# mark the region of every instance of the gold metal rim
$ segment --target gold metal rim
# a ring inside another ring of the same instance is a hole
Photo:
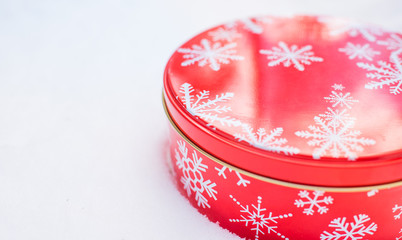
[[[317,190],[329,192],[362,192],[369,191],[375,189],[381,190],[382,189],[387,189],[402,186],[402,181],[393,182],[389,183],[376,185],[355,187],[339,187],[319,186],[302,184],[294,183],[262,176],[248,171],[234,166],[223,161],[217,158],[206,151],[202,149],[188,138],[177,126],[171,117],[168,111],[165,100],[164,96],[162,96],[163,106],[166,115],[170,123],[175,130],[188,144],[208,158],[217,163],[221,165],[234,170],[242,174],[255,179],[273,184],[292,188],[310,190]]]

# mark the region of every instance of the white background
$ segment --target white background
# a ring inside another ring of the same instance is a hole
[[[402,27],[402,2],[398,0],[388,1],[380,0],[294,1],[288,0],[266,1],[249,0],[149,1],[28,1],[0,0],[0,240],[118,240],[151,239],[238,239],[197,213],[175,189],[164,166],[167,124],[161,105],[162,75],[164,66],[170,55],[178,46],[195,34],[216,24],[243,17],[265,14],[288,15],[293,13],[320,14],[347,17],[401,31]]]

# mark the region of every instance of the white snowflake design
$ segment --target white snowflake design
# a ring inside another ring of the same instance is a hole
[[[325,230],[320,236],[320,240],[357,240],[361,239],[368,234],[372,235],[376,232],[377,228],[377,224],[373,222],[366,226],[370,220],[370,216],[363,214],[359,214],[358,216],[354,215],[354,222],[350,222],[346,223],[346,217],[341,218],[337,218],[331,221],[330,225],[328,226],[336,229],[331,233]]]
[[[377,44],[381,45],[386,46],[388,50],[395,51],[402,49],[402,38],[396,34],[391,34],[391,37],[385,40],[381,40],[377,41]]]
[[[185,106],[187,111],[194,116],[199,117],[207,122],[210,127],[215,121],[219,122],[222,126],[240,126],[241,122],[237,119],[226,116],[222,117],[221,114],[231,111],[231,107],[221,104],[226,102],[232,98],[234,94],[229,92],[223,93],[220,95],[216,95],[214,99],[210,99],[210,95],[209,91],[204,90],[199,92],[194,97],[194,89],[190,83],[185,83],[181,85],[180,91],[183,95],[181,98],[183,103]]]
[[[237,50],[235,50],[237,43],[229,43],[222,46],[220,42],[216,42],[211,45],[210,41],[206,39],[202,39],[199,46],[195,44],[190,48],[179,48],[177,51],[184,54],[182,58],[187,59],[181,63],[181,66],[185,67],[193,64],[197,62],[199,67],[202,67],[208,65],[211,69],[215,71],[219,71],[221,67],[221,64],[229,64],[231,60],[242,60],[245,58],[236,54]]]
[[[314,191],[313,193],[313,197],[311,197],[309,192],[305,190],[301,190],[298,195],[301,199],[296,199],[294,204],[299,208],[300,207],[309,206],[308,208],[304,208],[303,213],[307,215],[313,215],[314,213],[314,208],[317,208],[318,213],[322,214],[327,213],[328,209],[328,207],[321,205],[326,205],[333,204],[333,200],[334,200],[331,196],[327,196],[323,197],[325,193],[324,191]]]
[[[384,85],[390,86],[390,93],[396,95],[402,92],[402,59],[398,57],[401,52],[402,54],[402,49],[400,49],[392,53],[390,57],[390,63],[383,61],[378,61],[378,66],[371,64],[361,62],[357,63],[358,66],[368,71],[374,71],[366,74],[367,77],[374,80],[366,84],[364,88],[371,89],[383,88]]]
[[[341,157],[342,155],[352,161],[357,159],[357,152],[360,152],[364,150],[363,146],[374,145],[376,140],[360,137],[361,132],[357,130],[353,130],[356,118],[350,117],[347,112],[347,108],[351,108],[352,103],[358,102],[358,100],[354,100],[349,93],[344,94],[340,92],[332,91],[330,97],[324,97],[324,99],[332,103],[332,107],[348,107],[341,109],[334,109],[327,107],[328,111],[323,114],[314,117],[315,125],[308,126],[310,131],[296,131],[295,134],[299,137],[308,139],[312,138],[306,143],[310,146],[316,147],[313,151],[312,155],[314,159],[319,159],[328,152],[330,153],[332,157],[337,158]],[[333,85],[334,88],[339,86]]]
[[[286,155],[291,155],[299,153],[299,149],[297,148],[286,145],[287,141],[285,138],[278,138],[283,134],[283,129],[279,127],[272,130],[268,134],[264,128],[258,128],[257,132],[253,132],[253,128],[252,128],[247,124],[243,124],[242,127],[244,134],[237,133],[233,134],[238,141],[244,141],[255,147],[269,151],[279,153],[283,153]]]
[[[297,45],[293,45],[289,47],[287,44],[282,41],[278,43],[279,47],[274,47],[270,50],[261,49],[259,52],[262,54],[267,55],[267,59],[271,61],[267,62],[270,67],[276,66],[282,63],[284,67],[288,67],[293,64],[296,69],[303,72],[305,68],[303,64],[309,65],[313,62],[323,62],[323,58],[314,56],[314,52],[311,51],[313,46],[307,45],[299,49]]]
[[[238,186],[248,187],[246,186],[251,183],[250,182],[250,181],[243,178],[240,173],[230,168],[228,168],[224,166],[222,166],[222,168],[215,167],[215,171],[216,169],[218,172],[218,176],[222,176],[224,179],[228,179],[227,178],[225,174],[226,169],[227,170],[231,173],[234,172],[238,178],[240,180],[237,183]]]
[[[372,197],[376,195],[379,191],[378,189],[375,189],[368,191],[367,194],[368,197]]]
[[[342,91],[345,87],[341,84],[336,84],[332,85],[332,89],[333,88],[336,90]]]
[[[230,29],[221,27],[216,30],[209,32],[208,35],[212,37],[214,41],[219,41],[221,40],[231,42],[237,38],[241,38],[241,34],[237,32],[237,30],[232,28]]]
[[[366,146],[375,144],[374,140],[366,138],[357,138],[362,133],[356,130],[352,130],[355,121],[348,121],[345,125],[331,123],[324,120],[317,115],[314,120],[318,126],[310,125],[308,128],[312,131],[298,131],[295,133],[298,137],[307,138],[313,138],[306,143],[310,146],[319,146],[313,150],[313,159],[319,159],[329,151],[333,158],[338,158],[342,155],[350,160],[356,160],[357,156],[356,151],[362,151],[365,149],[360,145]]]
[[[341,48],[337,49],[341,52],[345,52],[344,53],[349,56],[349,59],[353,59],[357,57],[358,59],[362,59],[364,58],[370,61],[372,61],[375,56],[380,54],[380,52],[372,49],[369,44],[359,45],[361,44],[355,44],[348,42],[344,48]]]
[[[255,232],[255,240],[259,240],[260,234],[265,234],[265,229],[268,234],[272,232],[276,233],[276,235],[282,239],[289,240],[289,239],[281,233],[279,233],[276,226],[279,219],[285,219],[283,218],[293,217],[292,213],[285,214],[281,215],[274,215],[272,212],[266,213],[266,208],[261,208],[262,201],[262,197],[258,196],[257,204],[251,204],[251,208],[247,205],[244,206],[231,195],[230,194],[230,198],[241,208],[240,212],[245,214],[244,215],[240,215],[241,219],[229,219],[230,222],[244,222],[246,227],[249,224],[251,224],[251,230]]]
[[[398,214],[394,215],[395,220],[398,219],[400,219],[402,214],[402,206],[400,206],[396,204],[394,208],[392,209],[393,213],[397,213]]]
[[[331,103],[333,103],[332,106],[333,107],[337,107],[335,106],[340,105],[341,107],[345,106],[350,109],[352,108],[352,104],[359,102],[358,100],[353,99],[353,97],[351,97],[349,92],[348,91],[345,95],[341,92],[332,91],[329,97],[324,97],[324,99]]]
[[[328,124],[328,125],[332,126],[337,127],[341,125],[345,125],[351,122],[353,123],[356,119],[352,117],[349,116],[349,113],[347,113],[347,109],[343,109],[341,110],[337,109],[333,110],[332,108],[328,107],[328,111],[325,112],[325,114],[319,114],[319,116],[325,120]]]
[[[188,149],[183,141],[177,141],[178,146],[178,150],[175,148],[176,155],[175,155],[177,167],[182,171],[183,175],[181,178],[181,182],[189,197],[190,197],[192,193],[195,193],[195,200],[197,201],[197,205],[200,207],[207,208],[205,207],[211,208],[205,195],[205,192],[211,198],[217,200],[216,196],[217,192],[214,188],[217,185],[209,180],[205,180],[203,176],[203,172],[207,172],[208,166],[202,163],[202,158],[197,156],[197,153],[194,149],[191,159],[188,155]]]

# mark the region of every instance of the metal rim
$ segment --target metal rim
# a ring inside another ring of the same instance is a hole
[[[178,127],[171,117],[167,108],[164,96],[162,94],[162,99],[164,111],[171,125],[174,129],[184,140],[187,143],[202,154],[207,157],[211,160],[221,165],[234,170],[238,172],[251,178],[266,182],[277,185],[293,188],[299,189],[314,190],[319,190],[329,192],[362,192],[369,191],[375,189],[381,190],[382,189],[387,189],[402,186],[402,181],[388,183],[376,185],[353,187],[333,187],[323,186],[309,185],[290,182],[259,175],[245,170],[232,165],[227,163],[222,160],[217,158],[201,148],[189,139]]]

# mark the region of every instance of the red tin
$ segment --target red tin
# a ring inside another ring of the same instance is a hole
[[[171,124],[170,165],[179,189],[199,211],[214,222],[246,239],[319,239],[324,240],[353,239],[402,239],[402,35],[397,33],[336,18],[301,16],[297,17],[262,17],[240,20],[213,28],[196,36],[184,44],[173,54],[166,67],[164,78],[164,106]]]

